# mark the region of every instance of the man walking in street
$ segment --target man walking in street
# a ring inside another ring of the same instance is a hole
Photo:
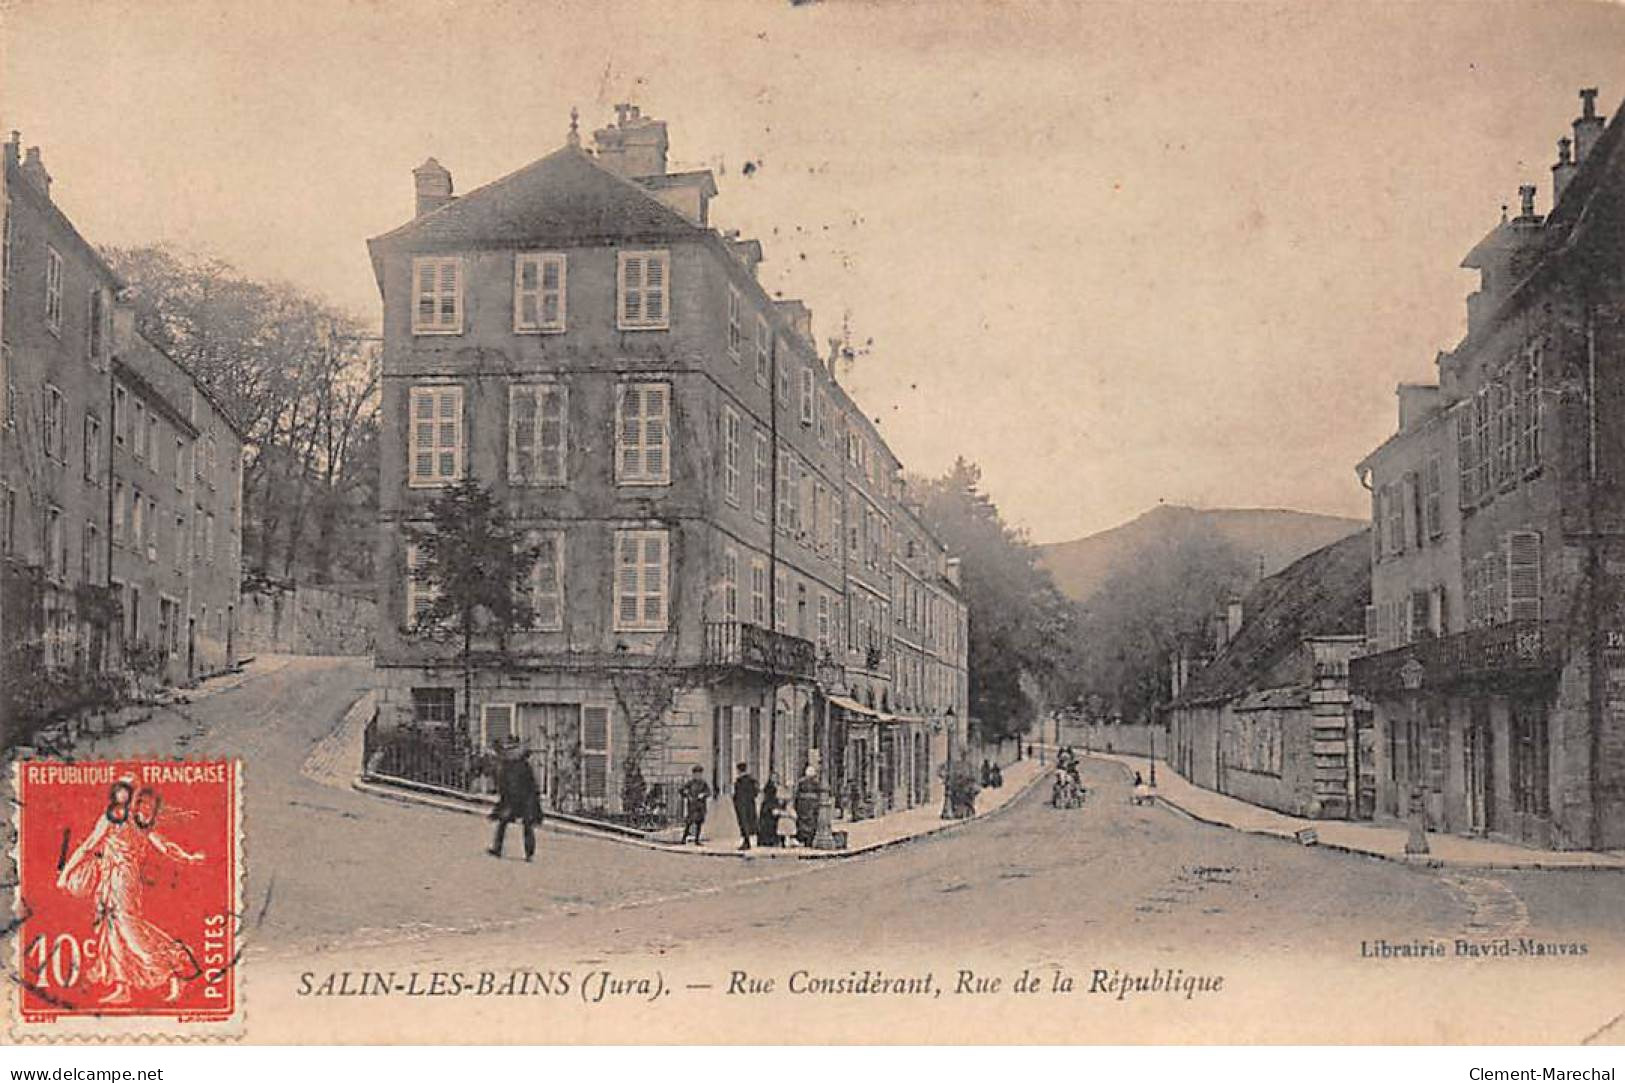
[[[738,774],[734,784],[733,803],[742,840],[739,849],[748,851],[751,847],[751,839],[758,829],[756,806],[758,787],[756,780],[749,772],[748,763],[740,762],[737,767]]]
[[[493,857],[502,858],[507,825],[517,819],[522,824],[524,856],[527,863],[533,860],[535,849],[535,825],[542,820],[539,791],[534,774],[528,762],[528,751],[515,740],[504,749],[497,776],[498,802],[490,817],[497,822],[492,846],[487,850]]]
[[[683,800],[685,819],[683,836],[680,844],[686,844],[692,831],[694,845],[701,845],[701,835],[711,789],[705,780],[703,768],[697,765],[692,768],[691,777],[683,786],[681,792]]]

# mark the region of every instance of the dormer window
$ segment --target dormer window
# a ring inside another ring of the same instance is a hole
[[[454,257],[418,257],[413,260],[413,274],[415,297],[412,325],[413,333],[418,335],[461,334],[463,330],[463,279],[461,258]]]
[[[563,253],[521,253],[516,256],[514,279],[514,330],[518,333],[558,333],[565,331],[565,294],[566,258]]]
[[[664,250],[653,251],[625,251],[618,253],[618,327],[623,330],[669,329],[669,253]]]

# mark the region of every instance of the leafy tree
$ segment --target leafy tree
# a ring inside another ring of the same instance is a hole
[[[1040,707],[1023,682],[1051,700],[1068,697],[1077,677],[1079,644],[1078,615],[1073,604],[1061,594],[1037,560],[1037,550],[1021,532],[1006,525],[993,501],[980,488],[980,470],[961,458],[944,478],[911,482],[911,493],[921,500],[922,517],[937,536],[961,561],[961,588],[969,613],[968,659],[970,712],[978,720],[982,739],[997,740],[1027,732]]]
[[[256,282],[222,261],[152,246],[103,251],[110,263],[130,285],[138,329],[195,376],[245,432],[243,502],[245,567],[286,578],[306,573],[319,582],[331,581],[335,570],[350,578],[370,578],[369,545],[358,538],[370,535],[376,507],[377,442],[374,438],[379,387],[378,344],[358,319],[289,284]]]
[[[463,677],[465,720],[472,717],[471,693],[475,638],[495,637],[498,655],[506,655],[510,634],[534,623],[528,588],[529,576],[540,555],[540,547],[526,540],[489,489],[473,479],[469,478],[441,491],[429,506],[430,527],[406,527],[404,533],[419,553],[413,580],[427,588],[431,601],[416,617],[418,631],[457,641]]]
[[[1188,532],[1161,539],[1158,543],[1117,562],[1101,588],[1090,599],[1083,620],[1083,634],[1089,645],[1083,683],[1095,714],[1113,714],[1130,721],[1148,721],[1155,706],[1170,699],[1168,662],[1181,643],[1208,642],[1212,620],[1233,594],[1243,593],[1255,577],[1250,555],[1215,533]]]

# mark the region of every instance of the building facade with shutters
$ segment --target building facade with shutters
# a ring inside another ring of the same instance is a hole
[[[42,709],[59,714],[67,700],[50,697],[44,685],[84,684],[84,675],[143,662],[151,675],[178,683],[231,664],[231,621],[240,577],[240,437],[232,423],[181,367],[136,333],[133,309],[118,298],[122,282],[51,198],[51,181],[37,147],[23,156],[15,134],[4,146],[4,315],[0,327],[0,658],[0,745],[25,737],[17,729]]]
[[[667,803],[694,765],[725,792],[738,762],[786,787],[810,764],[824,765],[844,809],[855,815],[931,799],[951,705],[964,718],[964,635],[940,645],[932,688],[899,705],[893,602],[898,563],[932,580],[938,623],[963,629],[964,615],[946,552],[920,527],[909,557],[897,557],[904,511],[899,463],[813,343],[810,313],[798,302],[772,299],[755,277],[762,246],[710,226],[711,173],[667,171],[665,125],[620,106],[616,123],[595,133],[595,154],[577,141],[473,193],[455,197],[449,172],[432,159],[416,170],[413,220],[368,243],[383,302],[384,342],[378,662],[381,729],[450,732],[479,752],[513,736],[529,743],[547,800],[557,808],[632,815],[632,802]],[[490,487],[542,554],[529,584],[534,625],[511,634],[505,652],[484,641],[466,706],[457,650],[417,622],[426,598],[402,527],[425,524],[437,493],[466,477]]]
[[[1368,616],[1366,653],[1351,666],[1378,758],[1378,813],[1420,819],[1429,830],[1490,835],[1556,848],[1613,848],[1625,843],[1625,623],[1620,576],[1624,575],[1625,479],[1625,325],[1622,321],[1625,166],[1619,117],[1606,126],[1587,90],[1572,138],[1560,140],[1551,213],[1536,214],[1534,187],[1522,189],[1520,213],[1493,228],[1462,263],[1481,272],[1481,288],[1468,298],[1468,331],[1456,348],[1439,356],[1437,385],[1400,388],[1400,430],[1358,468],[1373,493],[1373,604]]]

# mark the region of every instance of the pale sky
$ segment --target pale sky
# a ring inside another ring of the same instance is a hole
[[[1434,354],[1458,340],[1475,276],[1457,263],[1531,181],[1548,210],[1555,143],[1578,112],[1577,89],[1594,85],[1609,116],[1625,97],[1625,8],[1592,4],[1202,4],[752,3],[314,2],[0,0],[0,127],[42,147],[56,199],[92,242],[124,246],[164,241],[220,256],[256,277],[292,280],[375,323],[379,305],[363,242],[411,216],[413,166],[434,154],[465,193],[559,147],[574,104],[588,133],[628,99],[669,125],[673,169],[709,167],[719,175],[712,223],[764,241],[763,285],[810,304],[820,341],[849,321],[854,338],[875,343],[846,381],[911,470],[939,474],[960,454],[977,462],[1006,518],[1047,542],[1114,526],[1160,501],[1211,506],[1270,506],[1364,516],[1369,508],[1352,467],[1393,429],[1395,382],[1432,379]]]

